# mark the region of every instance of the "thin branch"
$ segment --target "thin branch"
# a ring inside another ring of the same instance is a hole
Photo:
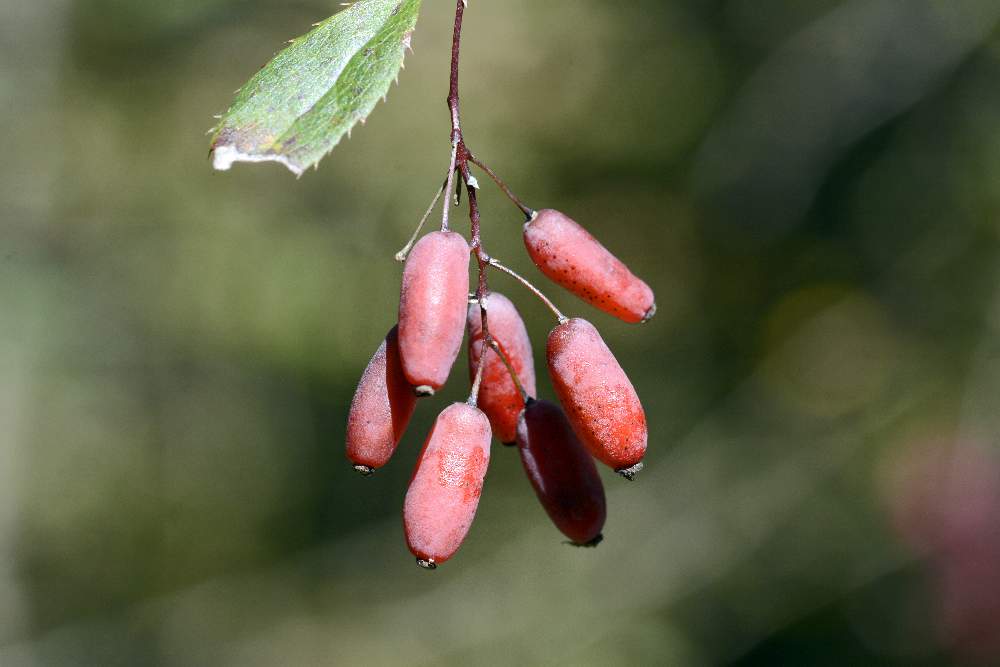
[[[453,144],[452,149],[449,169],[444,191],[450,193],[454,185],[454,181],[458,151],[458,144]],[[442,218],[441,231],[449,231],[449,219],[450,207],[446,200],[442,213]]]
[[[489,346],[495,351],[504,364],[525,405],[531,397],[527,393],[522,384],[508,356],[500,343],[491,335],[488,342]]]
[[[446,178],[441,187],[435,195],[430,205],[421,219],[412,236],[403,248],[395,254],[395,259],[401,262],[405,261],[409,253],[416,241],[424,225],[447,187],[447,180]],[[447,202],[444,207],[447,208]]]
[[[494,258],[489,258],[489,265],[509,275],[519,282],[541,300],[553,312],[560,323],[564,323],[569,319],[558,309],[550,299],[529,281],[510,268],[502,264]]]
[[[474,380],[471,389],[467,404],[476,407],[478,402],[478,397],[484,373],[486,355],[492,350],[489,348],[484,348],[481,355]]]
[[[457,0],[454,26],[451,61],[449,91],[447,102],[451,114],[452,130],[451,141],[453,146],[457,146],[462,140],[460,123],[459,100],[459,65],[460,59],[461,37],[464,16],[465,0]]]
[[[533,219],[537,211],[524,204],[522,200],[516,196],[506,184],[492,169],[473,154],[469,152],[468,160],[485,172],[504,193],[524,214],[528,220]]]

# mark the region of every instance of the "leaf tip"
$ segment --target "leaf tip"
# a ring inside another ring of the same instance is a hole
[[[279,162],[299,178],[303,172],[303,168],[289,160],[286,156],[275,154],[255,155],[244,153],[230,145],[216,145],[211,152],[213,168],[219,171],[228,171],[235,162],[249,162],[253,163],[266,162]]]

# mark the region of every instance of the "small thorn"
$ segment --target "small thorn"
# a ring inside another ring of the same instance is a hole
[[[433,559],[423,559],[417,558],[416,561],[417,565],[422,568],[428,570],[436,570],[438,566]]]
[[[419,397],[429,397],[435,395],[435,390],[431,387],[427,385],[422,385],[414,387],[414,393]]]
[[[373,475],[375,471],[375,469],[371,467],[359,464],[352,467],[364,477],[369,477]]]
[[[616,469],[616,472],[628,481],[634,481],[634,477],[644,468],[644,465],[641,461],[628,468]]]

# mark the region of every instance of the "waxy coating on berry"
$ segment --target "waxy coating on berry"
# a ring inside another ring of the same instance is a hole
[[[517,429],[517,442],[524,469],[542,505],[557,528],[577,546],[594,546],[601,541],[601,533],[606,517],[606,503],[603,485],[591,455],[579,441],[562,410],[554,403],[530,399],[520,417]]]
[[[408,547],[423,567],[442,565],[457,551],[469,530],[477,509],[490,456],[491,431],[488,419],[482,410],[464,403],[455,403],[445,409],[438,417],[420,453],[404,502],[404,526]]]
[[[547,277],[597,308],[626,322],[637,323],[648,321],[656,312],[655,298],[652,289],[634,274],[583,227],[559,211],[543,209],[524,225],[524,243],[533,261]]]
[[[463,338],[469,287],[468,265],[470,249],[465,239],[458,233],[437,231],[427,234],[419,240],[410,252],[403,271],[399,310],[399,341],[404,373],[418,395],[431,395],[443,386],[458,355]]]
[[[633,476],[646,451],[647,441],[646,417],[634,387],[594,326],[586,320],[574,318],[555,327],[548,337],[547,352],[548,367],[555,391],[577,435],[593,456],[629,479]]]
[[[352,401],[348,416],[346,443],[346,456],[361,475],[368,476],[386,464],[395,451],[413,413],[416,401],[413,391],[403,372],[400,357],[397,329],[395,325],[388,333],[363,373]]]
[[[489,418],[494,435],[503,443],[512,444],[516,440],[518,417],[524,407],[524,401],[505,364],[496,351],[490,351],[485,361],[482,383],[478,395],[477,405]],[[528,395],[536,394],[536,380],[532,349],[526,328],[520,315],[512,302],[501,294],[492,291],[486,298],[488,327],[492,337],[499,345]],[[469,305],[467,319],[470,380],[475,377],[484,347],[484,337],[482,328],[481,309],[478,303]]]

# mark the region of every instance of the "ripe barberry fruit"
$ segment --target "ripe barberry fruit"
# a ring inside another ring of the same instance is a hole
[[[464,403],[455,403],[444,410],[438,417],[420,453],[404,502],[404,527],[408,546],[421,566],[430,569],[446,561],[458,550],[470,527],[477,509],[490,456],[491,433],[488,418],[477,408]]]
[[[415,407],[416,397],[402,370],[397,333],[398,327],[394,326],[388,333],[363,373],[353,399],[348,416],[346,444],[346,456],[357,470],[366,476],[386,464],[394,452],[408,424]]]
[[[517,442],[524,469],[542,505],[557,528],[577,546],[595,546],[602,538],[601,533],[606,517],[606,503],[603,485],[592,457],[577,438],[561,408],[550,402],[530,399],[520,417],[517,430]]]
[[[654,295],[650,287],[635,275],[583,227],[562,213],[551,209],[539,211],[524,227],[524,243],[533,261],[547,277],[597,308],[626,322],[635,323],[647,321],[655,314],[656,308]]]
[[[403,273],[399,307],[399,343],[404,373],[419,395],[431,395],[443,386],[460,349],[463,336],[469,288],[469,245],[462,236],[454,232],[435,231],[426,235],[418,241],[408,256]]]
[[[629,479],[640,469],[647,444],[646,417],[635,389],[594,326],[584,319],[573,318],[555,327],[548,337],[547,348],[548,367],[555,391],[577,435],[593,456]]]
[[[528,395],[536,394],[536,379],[531,345],[525,325],[513,303],[500,293],[492,292],[487,295],[487,321],[490,334],[499,345]],[[486,359],[481,387],[478,396],[478,406],[489,418],[494,435],[504,444],[512,444],[516,441],[518,417],[524,407],[524,401],[502,359],[493,351]],[[467,321],[470,380],[475,377],[484,347],[484,336],[482,328],[481,310],[479,304],[469,304]]]

